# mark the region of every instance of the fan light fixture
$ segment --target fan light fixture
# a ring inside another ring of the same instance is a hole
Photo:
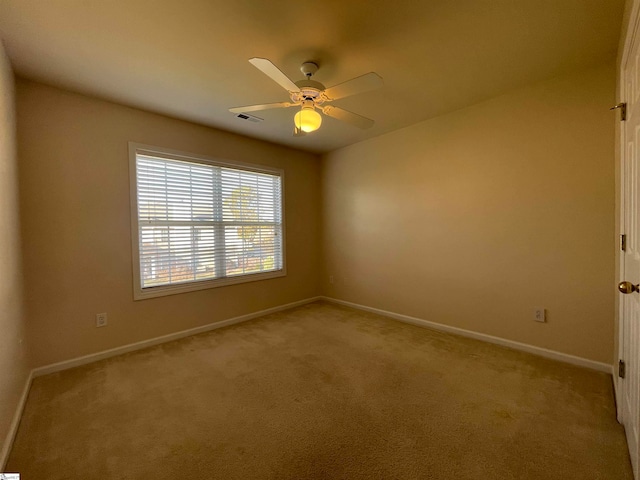
[[[316,130],[320,127],[322,122],[322,118],[320,114],[316,112],[312,104],[310,105],[303,105],[300,111],[295,114],[294,119],[294,123],[296,127],[306,133],[312,132]]]

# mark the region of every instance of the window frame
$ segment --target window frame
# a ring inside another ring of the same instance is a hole
[[[286,258],[285,185],[284,170],[273,167],[217,158],[133,142],[129,142],[129,172],[131,223],[132,261],[133,271],[133,294],[134,300],[140,300],[238,284],[264,280],[286,276]],[[229,277],[205,280],[199,280],[169,285],[164,285],[142,288],[140,265],[140,228],[138,216],[137,159],[138,154],[147,155],[200,164],[225,167],[279,176],[281,183],[281,219],[282,269],[274,271],[251,273]]]

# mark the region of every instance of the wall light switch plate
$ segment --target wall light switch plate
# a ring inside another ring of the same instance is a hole
[[[107,313],[100,313],[96,315],[96,327],[102,327],[107,326],[108,322]]]
[[[546,313],[544,308],[542,307],[536,307],[534,311],[534,320],[538,322],[545,323],[546,321]]]

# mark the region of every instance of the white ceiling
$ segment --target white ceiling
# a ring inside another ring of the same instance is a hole
[[[314,2],[273,0],[0,0],[0,33],[17,75],[113,101],[314,152],[329,151],[476,103],[513,88],[615,58],[624,0],[327,0]],[[383,89],[335,101],[336,105],[374,119],[377,125],[365,132],[327,117],[318,131],[304,137],[292,137],[294,109],[255,112],[264,122],[256,124],[238,119],[227,109],[232,106],[288,101],[288,93],[249,63],[249,57],[268,57],[294,81],[303,78],[298,68],[303,61],[315,60],[321,67],[314,79],[330,86],[373,70],[385,79]]]

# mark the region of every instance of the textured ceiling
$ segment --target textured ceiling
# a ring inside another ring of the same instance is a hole
[[[0,33],[17,75],[136,107],[315,152],[329,151],[473,104],[519,86],[615,58],[624,0],[395,0],[291,2],[276,0],[192,0],[170,1],[148,0],[0,0]],[[257,124],[237,119],[227,108],[242,105],[288,101],[288,93],[249,63],[249,57],[268,57],[293,80],[301,80],[300,63],[315,60],[321,67],[314,79],[330,86],[373,70],[385,79],[383,89],[335,101],[336,105],[374,119],[377,125],[365,132],[327,117],[318,131],[304,137],[292,137],[294,109],[255,112],[265,121]]]

